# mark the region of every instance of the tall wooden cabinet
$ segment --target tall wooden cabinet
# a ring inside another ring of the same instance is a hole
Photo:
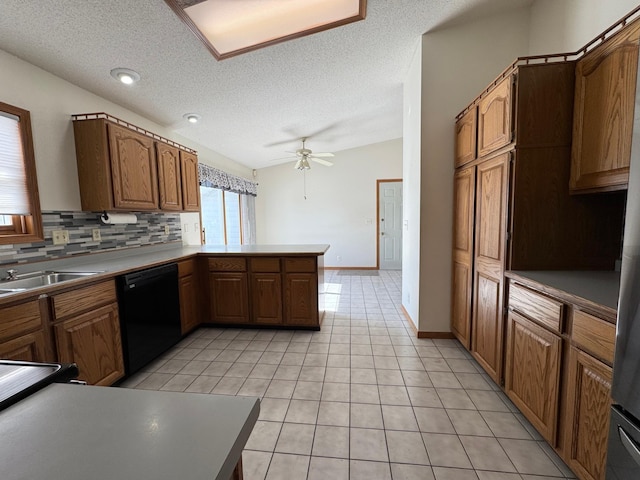
[[[92,211],[114,210],[119,211],[199,211],[199,192],[197,168],[197,157],[193,151],[114,117],[104,114],[74,115],[74,133],[82,209]]]
[[[592,50],[577,62],[576,71],[575,104],[572,157],[572,165],[570,187],[573,193],[582,193],[626,189],[628,182],[636,90],[640,29],[640,21],[637,20],[620,32]]]
[[[453,332],[466,348],[470,348],[471,343],[471,307],[473,283],[473,257],[474,233],[476,166],[456,170],[454,177],[454,208],[452,294],[452,314],[451,327]]]
[[[618,254],[625,197],[617,193],[600,199],[577,198],[569,194],[570,159],[575,63],[567,61],[530,64],[526,59],[520,59],[498,77],[486,91],[458,116],[457,121],[468,124],[468,113],[477,108],[477,157],[456,170],[455,183],[452,307],[452,330],[496,382],[503,383],[504,331],[504,270],[612,269]],[[472,224],[473,228],[472,263],[465,260],[470,242],[465,238]],[[456,151],[457,163],[469,153]],[[456,133],[464,132],[466,127],[457,124]],[[473,282],[471,287],[466,279],[470,271]],[[457,141],[456,146],[466,146],[469,142]],[[475,177],[474,189],[467,182]]]
[[[472,324],[472,352],[476,359],[495,380],[501,378],[503,319],[502,311],[503,297],[503,278],[506,250],[507,196],[510,161],[510,154],[505,152],[478,165],[477,170],[475,224],[474,269],[474,294]]]

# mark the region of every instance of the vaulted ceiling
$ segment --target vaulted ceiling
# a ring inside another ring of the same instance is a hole
[[[100,96],[110,100],[248,167],[257,168],[278,164],[278,159],[288,156],[285,151],[298,149],[300,137],[310,137],[307,147],[315,151],[336,151],[402,137],[402,82],[421,35],[440,26],[509,8],[521,8],[530,4],[532,0],[368,0],[365,20],[218,61],[163,0],[1,0],[0,5],[0,48]],[[108,73],[115,67],[131,68],[141,75],[139,83],[128,87],[116,82]],[[182,117],[187,112],[197,112],[202,120],[196,125],[188,124]],[[261,0],[241,0],[258,6]]]

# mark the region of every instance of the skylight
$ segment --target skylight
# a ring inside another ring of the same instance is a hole
[[[315,33],[364,19],[366,12],[366,0],[182,0],[164,0],[203,42],[218,60]]]

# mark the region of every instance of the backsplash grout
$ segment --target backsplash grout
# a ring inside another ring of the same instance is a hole
[[[8,245],[0,245],[0,265],[32,262],[66,257],[81,254],[109,251],[137,246],[155,245],[182,240],[180,213],[148,212],[135,212],[138,219],[136,224],[103,225],[99,220],[100,212],[50,211],[44,211],[42,215],[43,221],[44,241],[31,243]],[[53,245],[53,230],[64,230],[69,231],[69,243],[65,245]],[[101,242],[94,241],[91,234],[94,228],[100,228]],[[169,234],[165,234],[165,225],[169,226]]]

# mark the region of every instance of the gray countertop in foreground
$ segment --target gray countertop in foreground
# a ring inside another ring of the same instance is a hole
[[[528,280],[534,282],[535,286],[547,287],[546,292],[552,294],[565,293],[572,297],[577,297],[589,303],[605,307],[615,313],[617,309],[620,280],[620,272],[610,271],[508,271],[505,276],[520,280]]]
[[[136,390],[120,388],[53,384],[0,412],[0,462],[3,480],[174,480],[178,479],[201,480],[229,480],[258,417],[260,408],[258,398]]]

